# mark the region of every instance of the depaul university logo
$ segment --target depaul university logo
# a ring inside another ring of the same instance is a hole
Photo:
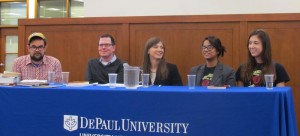
[[[63,125],[64,123],[64,129],[68,130],[69,131],[74,131],[78,129],[78,116],[72,115],[64,115],[64,120]]]

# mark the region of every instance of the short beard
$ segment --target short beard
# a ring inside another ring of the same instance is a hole
[[[30,56],[33,61],[41,61],[43,59],[44,55],[41,55],[41,57],[37,58],[33,55],[31,56]]]

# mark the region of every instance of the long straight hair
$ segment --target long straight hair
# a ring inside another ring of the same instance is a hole
[[[248,58],[247,62],[242,70],[243,74],[242,75],[242,80],[243,78],[244,82],[248,82],[251,81],[252,76],[252,72],[253,72],[257,64],[256,60],[251,54],[249,50],[249,41],[252,36],[257,36],[260,40],[262,44],[263,48],[263,49],[260,55],[263,62],[262,75],[267,74],[274,74],[275,79],[276,79],[275,68],[273,60],[272,61],[271,44],[270,39],[268,34],[264,30],[258,29],[249,34],[247,46],[248,48]],[[262,78],[263,80],[259,81],[261,85],[264,81],[264,78]]]
[[[149,38],[145,44],[144,53],[143,68],[143,72],[146,73],[151,73],[151,64],[150,57],[149,52],[148,54],[150,48],[151,48],[160,42],[162,42],[160,38],[158,37],[151,37],[150,40]],[[156,73],[156,79],[163,80],[167,78],[169,73],[167,66],[167,64],[164,55],[166,50],[165,49],[165,45],[163,44],[164,53],[159,63]]]

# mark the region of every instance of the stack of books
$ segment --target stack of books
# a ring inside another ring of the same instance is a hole
[[[3,73],[1,73],[0,76],[0,85],[13,85],[17,84],[20,80],[20,73],[14,72],[3,71],[5,72]]]

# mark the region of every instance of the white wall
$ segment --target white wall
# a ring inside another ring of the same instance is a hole
[[[273,13],[300,13],[300,0],[84,0],[84,12],[85,17],[96,17],[119,16],[150,16],[173,15],[190,15],[225,14],[238,14]]]

